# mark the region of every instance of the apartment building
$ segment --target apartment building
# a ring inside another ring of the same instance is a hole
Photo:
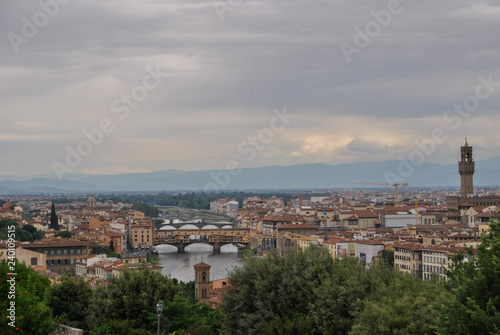
[[[422,260],[422,251],[423,247],[421,244],[409,243],[402,244],[394,244],[394,259],[395,267],[401,271],[410,274],[414,277],[422,278],[422,271],[423,267]]]
[[[45,239],[22,245],[23,248],[40,253],[46,254],[46,261],[47,269],[61,274],[68,270],[73,277],[76,273],[76,263],[77,259],[88,254],[88,249],[89,243],[70,239],[55,238],[53,239]]]

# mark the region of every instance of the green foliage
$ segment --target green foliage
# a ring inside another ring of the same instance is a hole
[[[158,217],[158,210],[156,207],[148,205],[147,203],[141,202],[137,202],[132,205],[132,209],[140,211],[144,213],[145,213],[145,215],[149,217],[154,218]]]
[[[89,303],[92,293],[90,286],[83,280],[76,280],[74,277],[64,276],[60,284],[56,284],[51,286],[52,299],[50,305],[55,316],[60,324],[64,324],[70,326],[87,330],[89,328],[85,323],[85,318],[88,312]]]
[[[357,259],[349,257],[342,260],[336,259],[334,265],[334,270],[314,291],[315,300],[311,302],[310,314],[314,322],[314,328],[323,334],[346,334],[351,328],[356,316],[363,307],[365,297],[370,291],[369,273]]]
[[[443,305],[443,315],[438,318],[436,327],[439,334],[500,334],[500,223],[491,221],[489,234],[482,237],[482,244],[478,246],[476,255],[473,255],[472,250],[468,250],[469,261],[461,254],[454,258],[454,263],[446,273],[450,281],[445,285],[452,294],[451,304]]]
[[[15,317],[16,315],[15,325],[26,334],[41,335],[50,334],[55,328],[56,324],[52,316],[52,312],[49,306],[50,296],[50,281],[46,278],[34,272],[23,264],[16,263],[14,272],[18,274],[14,277],[16,281],[15,288],[15,299],[9,299],[10,285],[7,274],[12,272],[6,262],[2,261],[0,264],[0,313],[1,318],[0,330],[14,330],[8,324],[11,320],[7,319],[8,313],[7,309],[10,305],[10,301],[15,301]]]
[[[315,294],[316,290],[326,278],[332,276],[335,270],[334,261],[327,252],[323,252],[313,249],[309,249],[305,251],[290,255],[284,258],[276,254],[272,254],[263,260],[255,259],[249,259],[243,268],[236,268],[231,271],[229,281],[229,287],[223,295],[223,302],[220,306],[226,333],[231,334],[260,334],[269,325],[274,326],[275,314],[284,319],[294,319],[296,312],[306,313],[316,298]]]
[[[145,268],[138,271],[125,270],[119,278],[112,277],[106,285],[101,285],[94,289],[94,293],[90,300],[88,320],[89,324],[98,326],[107,323],[111,320],[129,320],[131,328],[138,329],[155,329],[156,323],[147,316],[156,313],[156,304],[161,300],[165,302],[173,301],[174,297],[179,293],[179,289],[174,285],[170,279],[157,272]]]
[[[54,203],[52,203],[51,213],[50,218],[50,228],[56,230],[60,230],[58,219],[56,212]]]
[[[224,326],[224,333],[231,334],[431,334],[435,318],[440,312],[433,304],[444,304],[448,299],[444,289],[439,283],[426,282],[403,274],[387,265],[385,261],[367,270],[356,258],[332,259],[326,250],[310,249],[283,257],[273,254],[262,260],[250,258],[243,268],[237,268],[231,271],[228,288],[223,295],[223,301],[220,307]]]
[[[370,270],[371,291],[365,299],[364,307],[358,316],[352,328],[351,335],[374,334],[432,334],[434,321],[439,314],[438,305],[445,304],[449,299],[442,285],[417,279],[393,269],[389,270],[381,263]]]
[[[15,241],[22,241],[31,242],[37,239],[41,239],[44,235],[41,230],[37,230],[34,226],[27,224],[21,228],[18,224],[16,220],[10,219],[5,220],[0,220],[0,240],[8,240],[8,226],[15,226]]]
[[[254,257],[257,253],[257,249],[245,249],[242,253],[241,258],[245,260],[247,260]]]
[[[312,327],[311,323],[308,317],[302,313],[296,312],[291,319],[287,316],[281,316],[275,315],[271,322],[265,322],[263,326],[263,330],[262,334],[269,335],[280,335],[297,334],[306,335],[313,334]]]
[[[71,232],[65,231],[64,231],[54,234],[54,237],[69,238],[73,237],[72,236]]]
[[[382,251],[382,262],[388,267],[392,269],[394,266],[394,251],[393,251],[385,249],[383,250]]]
[[[175,278],[172,279],[174,285],[179,286],[183,295],[183,296],[189,300],[191,300],[195,299],[195,285],[194,281],[190,281],[186,283],[182,281],[179,281]]]
[[[120,255],[113,251],[110,247],[101,245],[92,245],[90,248],[90,254],[96,255],[101,254],[106,254],[107,257],[113,257],[120,258]]]
[[[210,209],[210,202],[222,198],[234,199],[241,204],[244,198],[258,196],[262,198],[269,198],[272,196],[277,196],[283,198],[285,204],[291,199],[297,196],[287,193],[265,193],[243,192],[224,192],[216,193],[190,192],[192,193],[176,194],[168,194],[164,193],[160,194],[136,194],[103,196],[103,199],[107,200],[111,200],[115,202],[131,203],[142,202],[149,204],[155,204],[163,206],[175,206],[193,209]]]
[[[26,224],[21,228],[24,230],[28,232],[32,235],[33,239],[34,240],[38,240],[44,238],[44,234],[43,231],[36,228],[32,225],[30,224]]]

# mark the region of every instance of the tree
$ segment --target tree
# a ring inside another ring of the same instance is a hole
[[[73,237],[72,236],[71,232],[65,231],[64,231],[54,234],[54,237],[69,238]]]
[[[159,217],[158,216],[158,210],[156,207],[148,205],[147,203],[141,202],[137,202],[132,205],[132,209],[137,210],[142,212],[147,216],[153,218]]]
[[[88,324],[97,327],[105,324],[109,324],[112,320],[128,320],[128,327],[134,329],[141,329],[154,330],[156,327],[156,317],[152,318],[152,315],[156,316],[156,305],[160,300],[167,304],[175,299],[173,298],[180,292],[179,288],[175,286],[169,278],[148,268],[144,268],[139,271],[126,270],[118,277],[111,277],[106,285],[101,285],[95,288],[89,304],[89,312],[87,318]]]
[[[30,224],[26,224],[21,228],[24,230],[28,232],[32,235],[34,241],[35,240],[41,239],[45,236],[44,235],[43,231],[36,229],[36,227]]]
[[[385,263],[387,267],[392,268],[394,267],[394,251],[383,249],[381,253],[381,258],[384,263]]]
[[[50,219],[50,228],[58,231],[59,229],[60,231],[59,221],[56,212],[54,203],[52,202],[51,214]]]
[[[35,239],[39,239],[43,237],[43,232],[37,229],[31,225],[25,225],[22,229],[18,224],[16,220],[10,219],[5,220],[0,220],[0,240],[7,240],[8,236],[9,226],[13,226],[15,230],[15,237],[17,241],[26,241],[31,242]]]
[[[437,319],[436,326],[438,334],[500,334],[500,222],[490,221],[490,229],[488,234],[484,235],[475,255],[472,249],[468,249],[466,257],[462,254],[458,254],[446,274],[450,278],[445,287],[453,294],[450,303],[442,306],[443,314]]]
[[[420,279],[404,274],[382,262],[367,269],[355,258],[333,259],[326,250],[310,249],[283,257],[273,254],[263,260],[249,259],[243,268],[236,268],[231,271],[227,288],[222,297],[221,311],[225,334],[350,334],[354,335],[369,334],[430,334],[439,310],[434,304],[445,304],[448,298],[444,289],[440,283],[424,282]]]
[[[244,267],[233,269],[230,273],[228,287],[224,293],[220,307],[224,326],[224,331],[228,334],[241,334],[284,333],[282,327],[295,330],[307,328],[313,333],[329,333],[336,330],[344,332],[348,331],[355,317],[355,312],[360,309],[359,303],[367,286],[366,279],[366,271],[357,259],[347,258],[341,260],[332,258],[327,251],[311,248],[285,257],[273,254],[263,260],[251,259],[246,262]],[[336,306],[330,305],[337,300]]]
[[[90,286],[83,280],[78,280],[68,276],[64,276],[59,284],[51,285],[51,291],[52,299],[50,305],[55,316],[60,324],[64,324],[70,326],[87,330],[89,328],[85,323],[85,318],[88,312],[88,308],[92,292]]]
[[[1,318],[0,329],[4,330],[15,331],[7,324],[13,320],[7,318],[11,314],[7,310],[11,301],[15,301],[15,326],[25,334],[31,334],[38,335],[50,334],[55,328],[56,324],[53,319],[52,312],[48,305],[50,300],[50,281],[22,264],[16,263],[14,271],[9,267],[13,264],[0,261],[0,316]],[[11,285],[9,280],[15,278],[15,299],[9,299]],[[11,277],[7,276],[11,272],[15,272],[17,276]]]
[[[447,303],[448,297],[443,286],[435,282],[427,282],[402,273],[396,269],[388,269],[384,263],[371,268],[369,274],[372,289],[365,299],[364,306],[358,315],[351,330],[350,335],[391,334],[432,334],[435,320],[439,312],[437,305]]]

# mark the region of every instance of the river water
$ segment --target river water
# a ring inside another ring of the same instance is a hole
[[[226,245],[221,247],[221,253],[213,255],[212,246],[201,244],[196,244],[185,247],[185,253],[177,253],[177,248],[169,245],[159,245],[155,247],[159,254],[159,265],[163,266],[162,274],[175,278],[181,281],[188,282],[194,280],[194,270],[193,266],[198,263],[203,262],[211,265],[210,274],[210,280],[224,279],[228,277],[228,271],[235,267],[239,267],[243,265],[243,261],[238,259],[237,248],[232,245]]]

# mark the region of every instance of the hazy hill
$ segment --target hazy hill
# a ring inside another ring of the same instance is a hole
[[[243,169],[234,176],[223,170],[189,171],[169,170],[153,172],[111,175],[86,175],[80,174],[68,175],[62,182],[54,178],[37,176],[33,178],[12,176],[0,177],[0,194],[50,193],[67,192],[143,191],[170,191],[177,190],[192,191],[228,189],[273,189],[296,188],[327,188],[362,187],[348,182],[380,182],[391,181],[396,177],[401,181],[407,182],[414,187],[459,186],[460,182],[457,164],[442,165],[425,163],[419,166],[408,162],[404,164],[399,161],[385,161],[348,164],[330,165],[321,163],[286,166],[271,166]],[[476,172],[474,176],[474,186],[500,186],[500,156],[490,159],[476,162]],[[390,179],[385,178],[389,175]]]

